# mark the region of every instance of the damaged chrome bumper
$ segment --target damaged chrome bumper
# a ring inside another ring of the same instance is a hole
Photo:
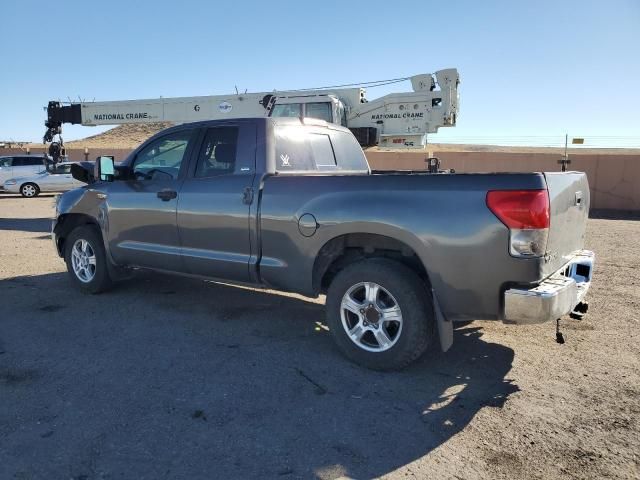
[[[535,287],[527,288],[510,288],[504,292],[504,321],[509,323],[526,324],[535,324],[557,319],[572,312],[577,305],[583,300],[590,286],[594,266],[595,254],[591,251],[583,250],[575,253],[573,257],[568,264]]]

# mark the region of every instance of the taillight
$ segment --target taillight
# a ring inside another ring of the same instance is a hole
[[[550,218],[550,204],[547,190],[504,190],[488,191],[486,198],[487,207],[510,229],[510,253],[515,256],[524,257],[542,256],[545,252]]]
[[[537,229],[549,227],[549,198],[546,190],[499,190],[487,192],[486,203],[489,208],[505,225],[511,229]]]

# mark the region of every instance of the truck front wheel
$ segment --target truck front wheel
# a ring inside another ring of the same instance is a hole
[[[434,312],[430,293],[421,279],[412,270],[400,263],[382,258],[373,258],[350,264],[337,274],[330,285],[327,295],[327,321],[331,332],[340,350],[351,360],[367,368],[378,370],[397,370],[405,367],[418,358],[425,352],[433,336],[434,328]]]
[[[101,236],[96,227],[89,225],[84,225],[74,229],[65,241],[65,252],[64,256],[69,274],[74,284],[82,291],[93,294],[103,292],[111,287],[112,283],[107,266],[106,254]]]

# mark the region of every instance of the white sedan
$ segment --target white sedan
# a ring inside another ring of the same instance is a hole
[[[73,178],[71,174],[71,166],[73,162],[59,164],[49,170],[43,170],[36,174],[28,176],[18,177],[7,180],[4,184],[4,192],[21,193],[23,197],[35,197],[41,192],[64,192],[84,185],[86,184]]]

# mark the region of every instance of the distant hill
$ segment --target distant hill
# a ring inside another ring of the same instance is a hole
[[[162,123],[136,124],[126,124],[118,126],[102,133],[77,140],[65,142],[65,146],[70,149],[97,148],[134,149],[144,141],[156,133],[173,125],[172,123],[164,122]],[[428,143],[426,150],[394,150],[400,152],[495,152],[522,153],[552,153],[560,155],[564,153],[564,148],[524,146],[507,146],[474,144]],[[569,154],[638,154],[640,149],[626,148],[581,148],[569,148]],[[395,151],[392,149],[382,149],[378,147],[373,147],[369,150]],[[42,144],[27,144],[23,146],[37,147],[42,148]],[[438,135],[430,137],[436,139]],[[17,142],[12,142],[15,147]]]
[[[29,142],[22,141],[6,140],[7,141],[0,140],[0,148],[21,148],[25,146],[29,145]]]
[[[102,133],[77,140],[64,142],[67,148],[82,148],[86,147],[93,148],[134,148],[153,135],[158,132],[172,126],[172,123],[164,122],[159,123],[137,124],[127,124],[121,125]]]

